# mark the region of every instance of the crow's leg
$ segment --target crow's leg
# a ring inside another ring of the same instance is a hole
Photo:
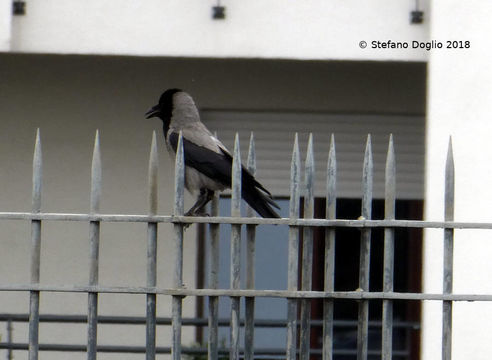
[[[200,193],[196,202],[185,214],[185,216],[189,216],[206,215],[203,211],[203,209],[212,199],[214,195],[214,191],[211,190],[206,188],[202,188],[201,190],[200,188]]]

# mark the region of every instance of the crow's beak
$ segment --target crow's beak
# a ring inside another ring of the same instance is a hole
[[[159,105],[155,105],[145,113],[146,120],[147,119],[148,119],[159,115],[160,111],[160,109]]]

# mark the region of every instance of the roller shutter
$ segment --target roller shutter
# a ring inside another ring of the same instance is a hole
[[[338,196],[346,198],[361,198],[361,176],[364,151],[367,134],[371,134],[375,170],[374,185],[374,198],[384,197],[384,170],[389,134],[393,133],[397,165],[397,193],[399,199],[423,199],[425,120],[423,116],[413,115],[370,115],[346,114],[261,112],[205,110],[201,112],[204,123],[213,131],[217,131],[218,137],[232,151],[235,132],[239,132],[243,162],[246,157],[250,133],[254,132],[256,145],[257,165],[257,177],[275,196],[289,196],[289,174],[294,134],[298,132],[301,155],[301,159],[305,157],[309,133],[313,133],[316,169],[316,196],[323,196],[326,173],[326,165],[331,134],[335,134],[338,175]]]

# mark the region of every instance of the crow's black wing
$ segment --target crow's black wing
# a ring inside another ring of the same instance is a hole
[[[204,147],[197,145],[183,137],[183,147],[184,151],[185,165],[194,168],[211,179],[220,183],[227,187],[231,187],[231,170],[232,160],[223,153],[218,153]],[[179,136],[177,133],[172,132],[168,137],[169,142],[173,150],[176,152]]]
[[[202,146],[197,145],[183,137],[183,145],[185,161],[185,165],[193,168],[211,179],[220,183],[227,187],[231,187],[232,156],[227,152],[223,151],[219,153]],[[280,216],[270,207],[273,206],[279,208],[273,199],[269,191],[262,186],[246,168],[242,167],[242,188],[241,193],[244,200],[263,217],[272,217],[277,218]],[[172,132],[168,137],[169,142],[173,150],[176,151],[179,137],[177,133]]]

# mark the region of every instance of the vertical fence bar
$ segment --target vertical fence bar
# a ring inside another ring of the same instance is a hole
[[[92,160],[91,175],[90,214],[97,214],[100,210],[100,203],[102,182],[101,178],[102,172],[100,150],[99,132],[96,131]],[[87,356],[88,360],[95,360],[97,356],[97,327],[98,305],[98,292],[88,292],[88,325]],[[90,256],[89,263],[89,286],[97,286],[98,282],[99,264],[100,221],[91,221],[89,225]]]
[[[218,359],[218,320],[219,296],[209,296],[209,315],[208,326],[209,330],[208,335],[208,359]],[[210,263],[209,286],[212,289],[218,289],[219,260],[220,256],[219,254],[220,248],[219,244],[220,236],[220,224],[209,224],[210,238]],[[219,197],[217,192],[215,192],[211,204],[211,216],[219,216]],[[216,132],[213,136],[217,137]]]
[[[445,171],[445,178],[444,215],[445,221],[454,221],[454,197],[455,177],[453,151],[451,137],[449,143]],[[454,236],[454,230],[450,228],[444,230],[443,268],[443,294],[451,294],[453,286],[453,258]],[[450,360],[452,351],[452,301],[443,301],[442,358],[444,360]]]
[[[241,163],[239,143],[239,137],[236,132],[235,141],[233,162],[232,166],[231,207],[231,217],[241,217],[240,207],[241,203]],[[241,224],[233,224],[231,227],[231,248],[230,255],[231,261],[230,284],[230,289],[240,289],[240,258],[241,236]],[[240,309],[240,297],[231,297],[231,312],[230,335],[230,360],[239,360],[239,345]]]
[[[208,336],[208,359],[218,359],[218,314],[219,296],[209,296],[209,316],[208,325],[209,329]],[[218,289],[219,258],[219,253],[220,249],[219,244],[220,229],[219,224],[209,224],[210,236],[210,263],[209,286],[212,289]],[[215,193],[211,203],[211,216],[219,216],[219,201],[218,194]]]
[[[220,248],[219,244],[220,236],[220,224],[209,224],[210,238],[210,263],[209,286],[212,289],[218,289],[219,260],[220,256],[219,257]],[[218,318],[219,296],[209,296],[209,316],[208,325],[209,329],[208,338],[208,359],[218,359]],[[215,192],[211,204],[211,216],[219,216],[219,197],[217,192]],[[218,137],[216,133],[214,137]]]
[[[362,201],[361,216],[365,219],[371,219],[372,213],[373,165],[371,142],[371,136],[368,135],[365,152],[363,167],[362,190]],[[364,228],[361,230],[360,253],[359,282],[359,289],[362,291],[369,291],[370,252],[371,238],[371,232],[370,228]],[[358,326],[357,351],[357,360],[366,360],[368,352],[368,330],[369,300],[361,300],[359,303]]]
[[[326,219],[336,219],[336,169],[337,171],[335,144],[334,134],[331,137],[327,166],[326,195]],[[335,255],[335,228],[326,228],[325,233],[325,253],[324,276],[324,287],[325,291],[330,292],[334,291]],[[331,360],[333,357],[333,320],[334,304],[333,299],[325,299],[323,310],[323,360]]]
[[[149,215],[156,215],[158,204],[158,154],[156,140],[156,134],[154,130],[152,140],[148,168],[148,187]],[[154,360],[156,353],[156,294],[147,294],[146,301],[146,360]],[[157,284],[157,233],[158,227],[156,222],[149,222],[147,226],[147,287],[155,287]]]
[[[12,360],[13,358],[13,352],[11,346],[13,342],[13,329],[12,320],[10,319],[9,318],[7,322],[6,335],[6,342],[9,346],[6,353],[6,359],[8,360]]]
[[[29,352],[28,354],[29,360],[37,360],[39,347],[39,308],[40,292],[33,289],[30,293],[29,333]],[[33,161],[33,176],[32,181],[33,185],[32,192],[32,213],[39,213],[41,209],[42,173],[42,154],[39,128],[37,131],[36,138]],[[40,278],[40,258],[41,236],[41,220],[31,220],[31,251],[30,276],[32,284],[39,284]]]
[[[176,153],[175,172],[175,189],[174,212],[174,216],[182,216],[184,212],[184,187],[185,165],[182,133],[180,132]],[[171,356],[173,360],[181,360],[181,341],[182,319],[182,296],[172,296],[172,337]],[[179,223],[174,223],[174,249],[175,257],[173,281],[173,287],[177,289],[182,288],[183,282],[183,237],[184,233],[183,224]]]
[[[245,360],[254,360],[254,325],[255,303],[255,297],[245,297],[245,335],[244,356]],[[255,247],[256,225],[246,225],[246,289],[255,289]],[[256,171],[256,160],[254,136],[251,132],[247,164],[247,169],[251,174],[255,175]],[[254,216],[252,207],[248,206],[247,209],[247,216],[252,217]]]
[[[393,140],[393,136],[390,134],[385,171],[385,220],[395,220],[396,185],[396,167]],[[384,255],[383,278],[383,292],[392,292],[394,280],[394,228],[385,228],[384,233]],[[393,300],[383,299],[382,316],[382,360],[392,360],[393,317]]]
[[[290,178],[290,204],[289,215],[291,219],[295,219],[299,217],[300,201],[300,156],[298,142],[298,135],[296,132],[292,155]],[[299,227],[295,226],[289,226],[288,255],[288,282],[287,286],[289,291],[294,291],[298,290],[298,266],[299,244]],[[287,360],[295,360],[297,351],[297,299],[291,298],[288,301],[288,311],[287,316],[288,320],[287,329],[287,347],[286,356]]]
[[[310,134],[308,144],[305,166],[305,183],[304,206],[304,219],[313,218],[314,214],[314,180],[315,170],[314,165],[313,142],[312,134]],[[302,267],[301,289],[305,291],[310,291],[312,287],[313,236],[313,229],[310,227],[304,227],[303,232]],[[300,342],[300,360],[308,360],[310,357],[310,329],[311,303],[310,299],[301,299],[301,306]]]

